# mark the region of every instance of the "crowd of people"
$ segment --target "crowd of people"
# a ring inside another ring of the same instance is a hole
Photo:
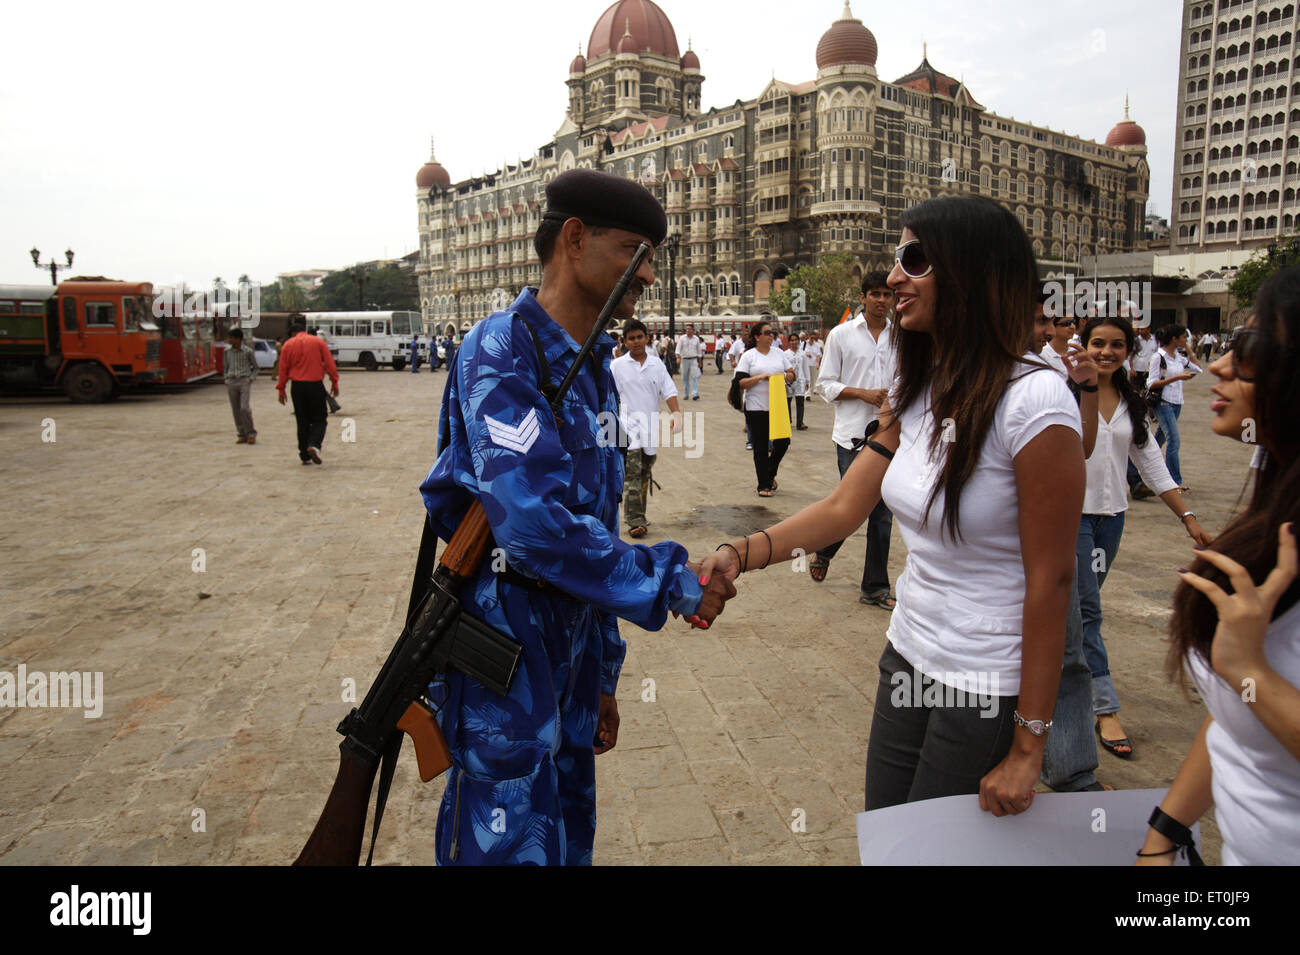
[[[810,553],[810,579],[823,582],[846,537],[868,524],[860,600],[890,613],[871,725],[865,728],[865,809],[950,795],[977,794],[980,807],[998,816],[1029,811],[1039,780],[1060,791],[1100,791],[1098,746],[1120,759],[1133,756],[1102,634],[1101,588],[1119,553],[1129,499],[1139,485],[1160,496],[1195,548],[1174,597],[1169,674],[1194,682],[1210,714],[1136,851],[1140,864],[1166,864],[1194,852],[1189,828],[1214,802],[1227,863],[1300,863],[1300,614],[1295,527],[1300,500],[1300,268],[1284,271],[1263,285],[1255,314],[1208,369],[1216,377],[1213,430],[1227,439],[1258,441],[1251,503],[1214,537],[1188,506],[1177,454],[1181,382],[1195,372],[1185,329],[1136,330],[1126,314],[1077,320],[1050,314],[1030,242],[1013,214],[992,200],[970,196],[930,199],[905,211],[892,271],[865,275],[859,291],[863,311],[827,334],[779,337],[769,321],[752,324],[744,342],[719,340],[710,354],[743,412],[758,496],[771,499],[804,400],[815,394],[835,412],[831,438],[841,480],[820,500],[773,524],[694,556],[671,539],[645,544],[662,403],[679,429],[682,402],[696,401],[708,350],[690,325],[681,338],[653,340],[634,316],[638,297],[656,278],[648,260],[632,267],[641,245],[662,243],[668,224],[659,202],[637,182],[576,169],[546,185],[547,211],[534,239],[543,281],[468,332],[449,370],[439,424],[439,454],[421,487],[430,531],[447,541],[472,503],[480,499],[506,567],[484,562],[460,594],[464,611],[519,641],[524,651],[516,679],[502,697],[453,668],[437,673],[424,697],[435,710],[453,762],[436,828],[439,864],[590,863],[595,823],[595,757],[617,746],[619,723],[616,689],[625,649],[617,619],[658,631],[671,613],[708,630],[737,595],[736,578]],[[614,314],[625,332],[618,351],[602,336],[557,405],[550,401],[621,275],[631,281]],[[893,589],[887,557],[895,523],[908,552]],[[615,447],[601,439],[600,417],[613,412],[625,433]]]

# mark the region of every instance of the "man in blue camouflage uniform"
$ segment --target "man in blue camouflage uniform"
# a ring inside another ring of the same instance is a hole
[[[613,341],[605,334],[566,393],[558,422],[541,390],[546,381],[560,383],[641,241],[662,242],[667,222],[656,200],[638,184],[601,173],[576,169],[547,186],[548,211],[534,241],[544,270],[540,289],[525,289],[507,310],[488,317],[467,334],[450,369],[441,413],[439,458],[421,487],[433,530],[448,541],[475,497],[482,499],[496,546],[461,597],[467,612],[521,641],[524,655],[508,696],[503,698],[455,670],[439,676],[428,688],[453,759],[437,823],[438,864],[591,864],[595,824],[594,756],[616,745],[618,721],[614,692],[625,652],[616,617],[656,631],[672,610],[705,627],[735,590],[719,576],[703,590],[682,546],[672,542],[633,547],[618,539],[618,504],[624,476],[621,452],[602,423],[617,421],[618,402],[609,368]],[[614,317],[631,318],[641,290],[654,281],[648,260],[639,271]]]

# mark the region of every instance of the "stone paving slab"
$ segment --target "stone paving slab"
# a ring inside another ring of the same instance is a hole
[[[87,720],[80,709],[0,709],[0,862],[10,864],[284,864],[294,859],[322,807],[337,765],[337,721],[353,704],[343,699],[350,680],[360,700],[400,630],[420,531],[418,485],[432,461],[443,375],[356,372],[343,374],[343,411],[331,420],[322,467],[299,466],[293,420],[264,378],[253,389],[258,445],[236,447],[224,389],[217,384],[81,407],[51,397],[0,400],[0,445],[10,505],[0,533],[0,670],[103,672],[103,714]],[[622,625],[630,647],[618,693],[622,720],[619,747],[598,760],[598,864],[856,864],[855,819],[863,800],[863,764],[888,614],[856,602],[865,533],[852,534],[822,585],[788,563],[739,580],[740,596],[707,634],[671,621],[660,634]],[[1161,671],[1170,592],[1190,541],[1159,501],[1133,504],[1119,557],[1103,592],[1104,628],[1135,758],[1125,763],[1102,752],[1100,777],[1118,788],[1167,787],[1203,718],[1203,706],[1165,681]],[[663,448],[655,474],[663,489],[649,501],[650,542],[672,538],[702,557],[724,539],[767,525],[822,497],[837,481],[829,407],[810,398],[806,432],[796,433],[775,499],[758,499],[740,416],[725,405],[726,376],[704,376],[701,401],[686,405],[703,423],[702,455]],[[1251,450],[1210,435],[1206,378],[1189,383],[1182,422],[1184,473],[1194,490],[1190,502],[1212,533],[1223,526],[1241,489]],[[441,781],[421,785],[408,744],[398,768],[375,860],[381,864],[430,864]],[[1210,813],[1203,822],[1208,860],[1218,859],[1218,834]],[[895,580],[906,556],[895,533],[889,571]],[[55,419],[57,441],[41,443],[42,418]],[[356,423],[356,443],[340,440],[344,417]]]

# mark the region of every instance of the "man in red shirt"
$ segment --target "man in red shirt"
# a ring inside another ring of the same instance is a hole
[[[336,365],[326,343],[318,337],[306,334],[305,318],[299,315],[292,317],[290,327],[291,336],[282,348],[279,358],[278,400],[283,405],[287,400],[285,390],[286,381],[292,380],[292,395],[294,411],[297,421],[299,452],[302,464],[321,463],[320,451],[326,433],[327,417],[326,394],[322,382],[326,373],[332,380],[332,396],[339,396],[339,379]]]

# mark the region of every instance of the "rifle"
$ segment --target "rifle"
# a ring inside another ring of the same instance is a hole
[[[451,756],[425,692],[435,674],[454,668],[503,696],[507,694],[519,664],[523,648],[512,638],[464,613],[457,593],[475,576],[492,542],[491,529],[481,501],[475,500],[455,531],[418,602],[414,599],[407,623],[362,703],[340,722],[340,764],[332,789],[315,828],[294,865],[358,865],[370,794],[382,762],[370,848],[369,865],[404,732],[413,739],[421,781],[429,782],[452,766]],[[541,383],[557,420],[564,396],[651,250],[650,243],[642,243],[607,301],[593,329],[558,388]],[[420,558],[433,557],[433,532],[426,516]],[[417,562],[417,588],[428,569]]]

